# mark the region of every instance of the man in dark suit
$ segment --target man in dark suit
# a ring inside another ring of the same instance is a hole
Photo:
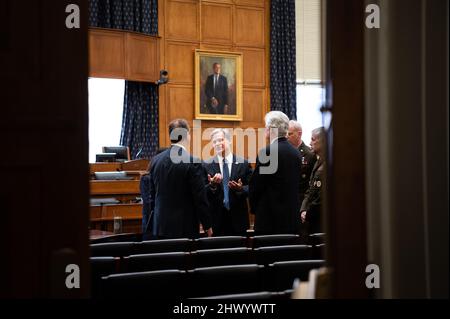
[[[321,193],[324,186],[325,174],[324,170],[325,168],[325,131],[323,127],[313,129],[311,137],[311,146],[317,157],[317,159],[312,172],[309,183],[309,187],[305,195],[301,208],[301,222],[306,224],[307,228],[309,234],[313,233],[322,232],[321,217]]]
[[[266,129],[265,133],[271,144],[259,152],[255,169],[249,183],[249,195],[251,210],[255,215],[255,234],[298,233],[299,205],[298,197],[300,180],[300,171],[301,159],[299,151],[288,142],[286,137],[289,124],[289,119],[284,113],[277,111],[272,111],[265,116]]]
[[[151,161],[150,161],[147,168],[146,172],[142,175],[140,179],[140,189],[142,200],[142,240],[152,239],[153,237],[151,230],[150,215],[151,217],[150,200],[150,177]],[[168,148],[158,148],[156,155],[162,152]]]
[[[231,136],[228,130],[224,129],[215,129],[211,135],[211,140],[214,147],[215,156],[204,163],[208,176],[207,191],[213,223],[214,234],[219,236],[236,235],[245,236],[249,225],[247,200],[248,192],[248,182],[252,172],[249,163],[245,160],[234,155],[230,150]]]
[[[205,172],[200,160],[192,157],[186,150],[190,143],[189,125],[185,119],[176,119],[169,124],[170,139],[172,143],[171,147],[153,158],[150,173],[150,202],[152,235],[156,238],[195,238],[199,236],[199,224],[201,223],[208,236],[212,236],[211,221],[208,209],[208,204],[204,182],[205,178]]]
[[[209,75],[206,81],[205,86],[205,92],[207,100],[206,103],[209,113],[214,114],[226,114],[229,112],[228,99],[228,85],[227,78],[221,74],[221,64],[217,63],[213,63],[213,74]]]
[[[150,192],[149,188],[150,184],[150,177],[149,173],[150,169],[150,163],[146,172],[146,173],[141,176],[140,181],[140,189],[142,200],[142,240],[152,239],[152,235],[150,231],[151,227],[149,224],[151,214],[150,207]]]

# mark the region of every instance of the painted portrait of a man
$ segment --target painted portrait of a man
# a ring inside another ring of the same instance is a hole
[[[231,53],[203,51],[196,51],[196,119],[203,119],[226,120],[242,120],[242,108],[241,104],[242,90],[242,72],[241,55],[237,53]]]

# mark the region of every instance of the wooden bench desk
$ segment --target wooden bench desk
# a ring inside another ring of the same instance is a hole
[[[113,225],[114,217],[122,217],[122,224],[123,232],[141,232],[142,214],[142,203],[131,203],[129,204],[110,204],[90,206],[90,213],[91,229],[95,229],[109,231],[113,231]]]

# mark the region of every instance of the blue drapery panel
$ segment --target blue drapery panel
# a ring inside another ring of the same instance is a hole
[[[157,35],[158,31],[158,0],[89,0],[89,25],[93,27],[97,27],[117,29],[134,31],[152,35]]]
[[[158,105],[158,87],[154,84],[130,81],[125,81],[125,90],[122,126],[120,145],[128,146],[130,149],[131,158],[151,158],[156,152],[159,146]],[[153,35],[158,35],[158,0],[89,0],[89,25],[93,27],[99,27],[133,31]]]
[[[296,26],[295,21],[295,0],[271,0],[271,20],[270,49],[270,70],[271,110],[276,110],[284,112],[290,119],[296,119],[296,39],[295,30]]]
[[[158,91],[157,86],[149,83],[126,81],[125,86],[124,109],[123,113],[122,128],[120,144],[129,146],[132,159],[141,158],[151,158],[157,151],[159,144],[158,115]]]

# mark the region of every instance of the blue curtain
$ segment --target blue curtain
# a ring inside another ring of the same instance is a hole
[[[134,31],[152,35],[157,35],[158,31],[158,0],[89,0],[89,25],[93,27],[97,27],[117,29]]]
[[[124,105],[120,145],[128,146],[130,149],[131,158],[150,158],[156,153],[159,146],[158,104],[158,87],[154,84],[141,82],[125,81],[125,88]],[[134,31],[152,35],[158,35],[158,0],[89,0],[89,25],[93,27],[97,27],[117,29]]]
[[[124,109],[123,113],[121,139],[119,144],[130,146],[131,159],[142,158],[151,158],[157,151],[159,144],[158,121],[158,90],[155,85],[148,83],[126,81],[125,86]]]
[[[271,110],[276,110],[284,112],[290,119],[296,119],[296,61],[295,8],[295,0],[271,0],[271,11],[270,58],[270,68]]]

